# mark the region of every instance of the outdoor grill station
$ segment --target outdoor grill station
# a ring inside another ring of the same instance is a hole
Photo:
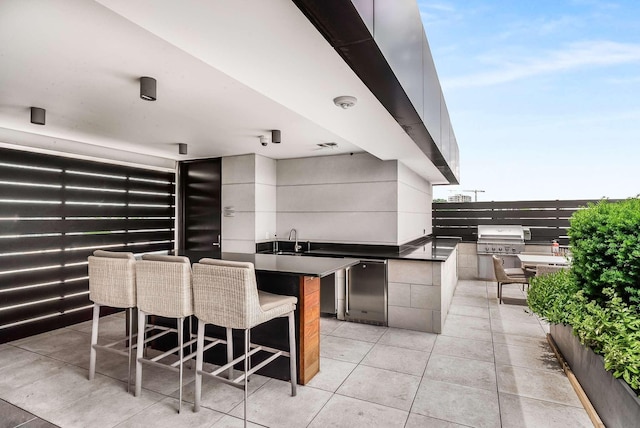
[[[478,257],[478,275],[479,279],[495,281],[492,258],[495,255],[501,258],[505,268],[510,268],[519,267],[520,264],[517,255],[525,251],[525,240],[532,238],[529,229],[519,225],[478,225],[477,251]]]

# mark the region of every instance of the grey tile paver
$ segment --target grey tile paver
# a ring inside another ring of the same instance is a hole
[[[581,406],[580,402],[573,389],[563,373],[512,366],[504,366],[498,365],[497,369],[498,379],[498,391],[507,393],[579,407]]]
[[[500,427],[500,418],[497,392],[448,383],[425,379],[421,384],[411,411],[426,416],[475,427]]]
[[[496,390],[496,381],[495,364],[492,362],[434,354],[429,360],[425,374],[425,379],[434,380],[483,389],[492,390]]]
[[[525,397],[502,393],[500,393],[500,405],[503,428],[537,427],[554,428],[578,427],[588,428],[593,426],[584,409]]]
[[[359,365],[336,392],[338,394],[360,399],[406,411],[410,409],[420,382],[421,377],[392,371]]]
[[[437,339],[434,347],[432,353],[440,355],[446,355],[490,362],[494,362],[494,344],[490,341],[485,341],[469,339],[461,340],[455,337],[441,335]]]
[[[419,351],[387,345],[376,344],[362,361],[362,365],[390,370],[417,376],[422,376],[426,367],[429,356],[428,352]]]
[[[392,427],[404,428],[406,420],[408,416],[408,412],[381,405],[336,394],[329,401],[325,406],[318,414],[309,426],[309,428],[323,428],[327,427],[338,428],[351,428]]]
[[[249,427],[316,427],[325,426],[372,427],[379,426],[455,428],[465,427],[590,426],[589,419],[550,350],[545,338],[548,326],[523,310],[524,293],[514,286],[504,292],[514,304],[498,304],[494,283],[482,281],[460,281],[441,335],[400,329],[342,322],[334,319],[321,318],[321,371],[306,387],[299,386],[297,397],[290,397],[290,383],[255,375],[250,379]],[[204,379],[201,413],[193,413],[193,369],[186,369],[183,414],[177,414],[177,380],[173,373],[145,367],[143,394],[137,398],[126,392],[126,358],[99,352],[96,379],[90,383],[87,379],[90,321],[0,346],[0,397],[34,415],[25,427],[51,427],[51,421],[63,428],[78,426],[116,426],[120,428],[146,426],[152,419],[156,426],[230,428],[243,426],[242,390]],[[118,313],[101,319],[102,335],[116,336],[124,326],[124,313]]]

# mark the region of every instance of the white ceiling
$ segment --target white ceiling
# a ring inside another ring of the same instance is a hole
[[[147,163],[161,165],[173,160],[255,153],[276,159],[366,151],[382,159],[398,159],[434,184],[447,181],[351,70],[290,0],[185,0],[177,1],[161,0],[0,0],[0,142],[35,146],[101,156],[137,160],[147,155]],[[158,80],[158,100],[152,103],[139,99],[139,76],[152,76]],[[45,127],[29,123],[29,106],[46,108],[47,120]],[[282,130],[282,144],[262,147],[257,136],[269,134],[270,129]],[[350,110],[341,110],[331,100],[340,94],[357,96],[358,104]],[[338,142],[338,149],[318,149],[317,143]],[[189,155],[178,155],[177,143],[188,143]]]

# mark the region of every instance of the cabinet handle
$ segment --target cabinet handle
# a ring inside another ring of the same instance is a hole
[[[216,244],[215,241],[212,245],[217,247],[220,248],[221,248],[221,237],[222,236],[218,235],[218,241]]]

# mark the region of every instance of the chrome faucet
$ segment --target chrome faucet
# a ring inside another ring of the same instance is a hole
[[[289,241],[292,240],[292,235],[294,236],[295,242],[294,248],[294,252],[298,252],[302,247],[298,244],[297,230],[294,228],[290,231],[288,239]]]

